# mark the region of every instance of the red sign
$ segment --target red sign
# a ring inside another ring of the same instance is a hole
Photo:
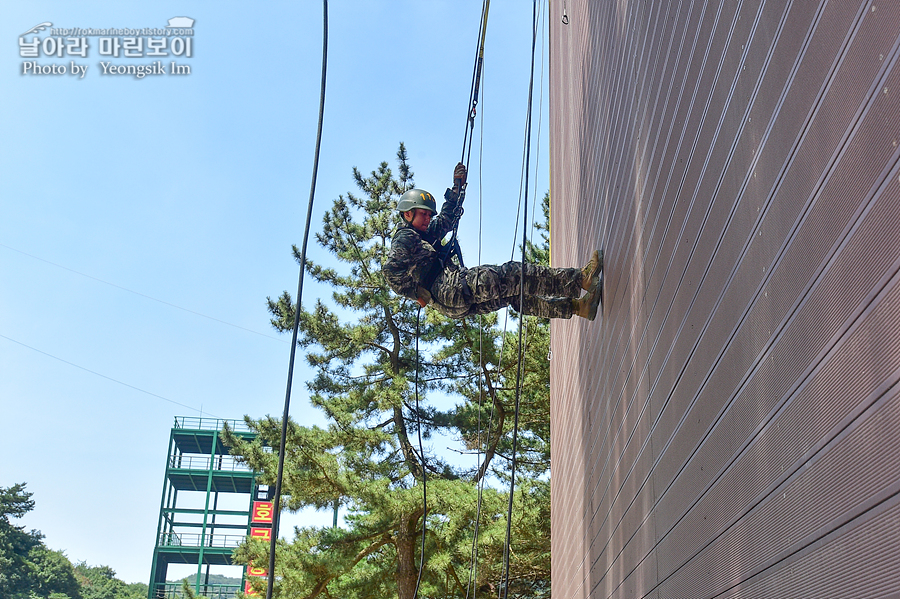
[[[251,528],[250,535],[251,539],[257,539],[267,541],[271,541],[271,528]]]
[[[273,502],[254,501],[253,507],[251,523],[273,523],[273,517],[274,507]]]
[[[268,573],[266,568],[260,567],[255,567],[251,565],[248,565],[246,570],[247,576],[262,577],[266,577]]]
[[[260,595],[255,591],[253,589],[249,580],[246,580],[245,583],[244,593],[248,596],[253,596],[255,597]]]

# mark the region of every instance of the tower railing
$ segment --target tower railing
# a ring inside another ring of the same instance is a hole
[[[247,534],[240,535],[189,533],[180,533],[169,532],[160,534],[158,545],[162,547],[198,547],[229,548],[236,548],[243,542],[247,540]]]
[[[238,461],[235,457],[226,455],[220,455],[213,458],[207,455],[188,454],[190,455],[169,455],[169,467],[175,469],[197,470],[206,471],[210,470],[210,460],[213,459],[213,470],[218,471],[247,472],[252,472],[251,468],[245,464]]]
[[[174,428],[178,429],[195,430],[221,430],[226,422],[231,430],[241,432],[252,432],[250,428],[244,420],[238,420],[211,418],[193,417],[188,417],[180,416],[175,418],[175,424]]]
[[[209,599],[232,599],[241,588],[239,585],[213,584],[209,584],[200,586],[200,594]],[[155,585],[153,595],[154,599],[183,599],[182,582],[167,582]]]

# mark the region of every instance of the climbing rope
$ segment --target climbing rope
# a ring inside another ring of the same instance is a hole
[[[527,174],[530,170],[531,104],[533,93],[534,49],[537,32],[537,20],[533,20],[533,38],[531,79],[528,96],[526,142],[523,152],[523,171],[520,183],[519,201],[515,229],[517,229],[522,206],[526,206],[526,217],[523,222],[523,265],[525,261],[525,245],[527,222]],[[466,588],[466,599],[475,592],[477,576],[478,545],[484,478],[483,473],[477,484],[477,502],[474,531],[470,559],[469,577]],[[479,408],[477,464],[480,469],[482,443],[485,444],[481,416],[483,390],[481,386],[484,374],[483,352],[479,361]],[[521,384],[521,370],[519,370],[516,387],[517,392],[515,434],[517,434]],[[506,335],[508,316],[504,320],[498,370],[502,370],[504,348],[502,342]],[[492,401],[491,409],[487,427],[489,443],[496,407],[496,401]],[[523,358],[523,334],[522,323],[520,320],[519,339],[519,366],[521,369]],[[481,260],[481,206],[479,202],[479,264]],[[517,234],[514,234],[511,259],[514,259]],[[543,109],[543,88],[542,86],[539,110]],[[506,568],[507,588],[508,586],[508,555],[507,553]],[[541,78],[543,82],[543,53],[542,51]],[[535,196],[537,193],[537,177],[535,177]],[[510,502],[510,511],[513,496],[511,487]],[[538,130],[540,136],[541,124],[540,116]],[[506,522],[511,522],[511,510]],[[483,145],[483,118],[481,126]],[[511,466],[515,471],[515,460]],[[509,548],[508,538],[505,547]],[[538,143],[538,154],[540,150],[540,143]],[[522,195],[524,191],[525,197],[524,203]],[[514,448],[514,457],[518,450]],[[538,14],[542,14],[538,8]],[[520,296],[520,307],[522,299]]]
[[[471,155],[472,142],[474,138],[474,121],[477,111],[478,98],[482,73],[487,21],[489,12],[490,0],[484,0],[483,4],[478,36],[479,43],[474,66],[464,136],[462,152],[460,163],[464,164],[467,172]],[[425,561],[425,543],[427,507],[425,456],[421,440],[421,423],[418,400],[419,338],[419,322],[417,314],[416,347],[416,382],[415,386],[416,408],[419,436],[420,452],[422,459],[423,499],[422,540],[421,557],[414,598],[417,599]],[[458,206],[455,213],[456,222],[442,260],[442,267],[452,255],[456,256],[460,267],[464,268],[464,262],[457,238],[459,221],[463,213],[462,203],[465,197],[467,182],[455,180],[454,185],[458,190]],[[478,256],[480,264],[481,252],[481,187],[479,183],[479,245]],[[470,571],[470,582],[474,585],[474,575],[472,570],[474,562],[475,542],[473,540],[473,556]],[[481,495],[479,490],[479,512],[481,503]],[[467,582],[467,597],[469,585]],[[476,531],[478,523],[476,518]]]
[[[510,483],[503,565],[503,583],[500,588],[501,597],[505,599],[508,595],[510,542],[517,455],[518,432],[521,398],[521,384],[524,366],[523,325],[524,317],[520,314],[518,336],[518,360],[517,367]],[[533,0],[533,27],[531,64],[527,108],[524,159],[524,197],[523,232],[519,306],[521,311],[524,301],[524,274],[526,257],[528,182],[530,166],[531,122],[535,51],[538,27],[538,9],[537,0]],[[484,0],[478,38],[479,44],[470,91],[470,106],[467,116],[460,162],[468,168],[474,136],[474,120],[476,116],[482,71],[487,22],[490,0]],[[419,348],[420,308],[417,314],[416,337],[415,406],[419,447],[422,463],[423,503],[421,556],[414,597],[418,597],[425,561],[427,505],[426,470],[425,456],[421,438],[421,416],[419,404]],[[478,502],[475,521],[475,530],[472,547],[469,578],[466,589],[466,597],[476,589],[477,545],[484,476],[478,480]],[[457,225],[453,230],[445,260],[455,253],[462,267],[462,258],[457,241],[458,221],[462,214],[462,201],[465,196],[466,183],[458,182],[460,208],[456,210]],[[481,419],[481,410],[483,358],[483,337],[480,337],[479,406],[478,456],[479,464],[482,438]],[[481,197],[479,197],[479,262],[481,258]],[[494,415],[495,401],[492,405],[488,426],[489,438]],[[482,120],[482,144],[483,140],[483,124]]]
[[[521,396],[521,383],[523,371],[523,334],[524,314],[520,313],[524,306],[524,276],[526,259],[527,213],[528,178],[530,166],[531,122],[535,50],[537,37],[538,21],[537,0],[533,0],[533,32],[531,62],[531,71],[528,94],[528,107],[526,115],[526,135],[525,145],[526,149],[525,170],[525,194],[523,221],[522,263],[520,271],[520,299],[519,308],[520,312],[518,335],[518,355],[512,446],[510,486],[508,499],[507,520],[503,564],[503,583],[500,589],[500,597],[504,599],[508,598],[509,584],[509,564],[511,537],[511,528],[515,483],[517,452],[518,430]]]
[[[415,590],[414,597],[418,597],[419,589],[424,568],[425,558],[426,529],[427,507],[427,483],[426,460],[422,440],[421,429],[422,425],[419,401],[419,345],[421,306],[417,309],[416,330],[416,345],[415,349],[416,355],[415,386],[415,409],[417,421],[417,430],[419,449],[421,458],[423,501],[422,529],[421,550],[420,563]]]
[[[482,13],[478,35],[479,45],[473,69],[473,74],[472,83],[470,87],[469,110],[467,114],[462,153],[460,161],[468,166],[469,159],[471,155],[471,147],[474,136],[474,121],[477,111],[478,100],[483,63],[487,21],[490,4],[490,0],[483,0]],[[468,136],[471,130],[472,136]]]
[[[481,460],[481,449],[484,442],[482,416],[484,389],[485,371],[484,356],[484,315],[478,315],[479,331],[478,397],[478,415],[476,455],[476,476],[480,472]],[[477,543],[480,531],[480,522],[483,499],[484,475],[476,479],[477,496],[475,520],[470,557],[469,575],[466,586],[466,599],[475,593],[477,576],[478,548]],[[478,227],[478,264],[482,264],[482,254],[483,194],[482,174],[483,160],[484,117],[480,121],[479,167],[478,176],[479,180]],[[488,441],[493,420],[495,404],[491,402],[491,414],[488,424]]]
[[[266,599],[272,599],[275,571],[275,562],[276,544],[280,519],[280,503],[285,455],[285,449],[289,415],[292,382],[297,344],[306,256],[314,199],[322,132],[326,85],[328,33],[328,11],[327,0],[323,0],[323,44],[320,97],[317,132],[310,192],[300,259],[300,268],[289,363],[283,414],[275,490],[272,530],[270,542]]]
[[[490,4],[490,0],[484,0],[478,36],[479,44],[476,56],[472,82],[470,87],[469,108],[467,115],[462,151],[460,162],[465,165],[467,172],[471,153],[472,141],[474,137],[474,121],[477,111],[478,97],[482,72],[487,22]],[[463,213],[462,203],[465,197],[466,183],[454,181],[455,186],[458,182],[459,196],[459,201],[455,212],[456,224],[453,229],[444,257],[442,267],[452,255],[456,256],[460,267],[464,267],[463,259],[457,238],[459,221]]]

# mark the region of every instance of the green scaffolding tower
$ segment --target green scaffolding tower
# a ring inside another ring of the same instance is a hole
[[[221,431],[225,422],[236,435],[249,439],[255,436],[243,421],[202,418],[176,417],[174,426],[171,430],[156,540],[154,550],[148,599],[170,599],[181,595],[181,584],[166,581],[169,564],[197,565],[194,591],[212,599],[228,599],[245,586],[243,578],[240,586],[209,584],[210,567],[216,565],[232,565],[232,551],[250,534],[253,509],[269,501],[269,487],[257,484],[254,472],[230,456],[221,438]]]

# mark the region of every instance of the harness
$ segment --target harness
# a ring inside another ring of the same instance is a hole
[[[446,268],[447,264],[451,257],[456,256],[460,268],[465,268],[459,243],[456,237],[454,228],[454,234],[447,244],[441,244],[439,238],[432,242],[425,238],[432,246],[435,250],[438,259],[432,263],[431,267],[421,280],[421,285],[430,291],[435,281],[442,271]],[[456,210],[461,214],[462,210],[460,205]]]

